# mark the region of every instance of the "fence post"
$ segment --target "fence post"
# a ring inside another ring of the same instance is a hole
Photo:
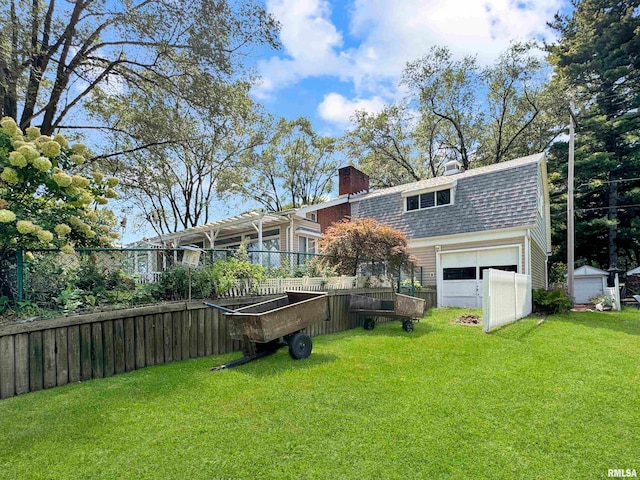
[[[415,296],[415,283],[414,266],[415,265],[411,264],[411,296]]]
[[[23,253],[21,249],[16,250],[16,260],[17,272],[16,270],[17,278],[17,300],[20,301],[24,300],[24,270]]]

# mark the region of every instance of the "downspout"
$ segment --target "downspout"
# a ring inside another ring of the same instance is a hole
[[[524,267],[525,269],[524,274],[531,275],[531,238],[530,240],[531,234],[531,230],[527,228],[525,239],[524,237],[525,257],[525,262]]]
[[[287,229],[287,250],[289,253],[289,261],[290,273],[293,275],[294,270],[293,265],[293,257],[291,252],[293,252],[294,230],[294,221],[293,216],[289,213],[289,219],[290,223]]]

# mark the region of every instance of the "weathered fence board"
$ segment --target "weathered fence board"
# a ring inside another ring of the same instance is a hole
[[[173,360],[181,360],[182,356],[181,346],[182,344],[182,335],[181,337],[182,329],[182,316],[181,312],[177,312],[172,315],[173,323]]]
[[[104,363],[103,367],[104,369],[103,374],[105,378],[114,374],[114,344],[113,325],[113,321],[107,321],[103,323],[103,347]]]
[[[21,394],[29,391],[29,335],[26,333],[15,335],[14,340],[15,362],[15,394]]]
[[[164,313],[163,316],[163,327],[164,343],[163,347],[164,353],[164,363],[173,361],[173,343],[172,339],[173,335],[173,326],[172,317],[170,313]]]
[[[149,315],[144,317],[144,331],[145,353],[145,359],[146,365],[155,365],[155,352],[154,354],[155,337],[153,329],[153,317]]]
[[[180,332],[180,336],[182,340],[180,347],[180,350],[182,350],[182,360],[186,360],[189,356],[189,312],[185,311],[179,313],[182,320],[182,331]]]
[[[55,329],[52,329],[43,331],[43,366],[44,388],[50,388],[56,385],[56,381],[55,344]]]
[[[198,303],[183,302],[42,321],[0,328],[0,396],[4,398],[24,393],[135,370],[144,367],[178,360],[232,352],[241,349],[241,342],[229,338],[224,314]],[[347,313],[349,293],[360,293],[379,298],[392,298],[391,290],[361,290],[333,290],[329,295],[330,321],[318,321],[309,326],[308,333],[313,336],[337,332],[361,326],[358,316]],[[221,302],[232,309],[265,300],[258,297],[229,299]],[[428,307],[435,307],[435,292],[426,291],[415,294],[426,299]]]
[[[91,324],[91,362],[92,378],[102,378],[104,371],[103,364],[104,366],[103,349],[102,324],[103,323],[98,322]]]
[[[15,365],[14,342],[14,336],[0,337],[0,398],[7,398],[15,395]]]
[[[164,347],[163,318],[161,314],[158,314],[153,316],[154,342],[154,348],[155,356],[154,360],[155,364],[164,364]]]
[[[56,379],[56,385],[62,385],[67,384],[69,380],[68,369],[68,355],[67,332],[66,328],[62,327],[55,330],[55,338],[56,342],[55,349]]]
[[[30,390],[33,391],[41,390],[43,387],[43,374],[42,341],[42,331],[36,331],[29,334],[29,380]]]
[[[135,362],[135,318],[126,318],[124,321],[125,349],[125,371],[129,372],[135,370],[136,367]]]
[[[92,379],[92,358],[91,339],[92,337],[91,324],[80,325],[80,360],[81,380],[86,381]]]
[[[125,371],[125,346],[124,323],[122,319],[117,319],[119,320],[114,320],[113,327],[114,325],[114,370],[116,374],[121,373]]]
[[[143,316],[137,316],[134,318],[135,334],[135,363],[136,369],[142,368],[146,365],[145,362],[145,348],[144,325],[145,325]]]
[[[205,355],[205,342],[204,344],[205,336],[205,323],[204,316],[205,312],[203,308],[197,311],[198,326],[197,345],[197,356],[201,357]]]
[[[80,327],[76,325],[77,326],[71,326],[67,328],[67,337],[68,345],[67,349],[68,355],[68,377],[69,383],[74,383],[81,380],[81,362],[80,339]]]

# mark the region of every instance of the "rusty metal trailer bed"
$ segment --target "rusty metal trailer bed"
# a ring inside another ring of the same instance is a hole
[[[419,298],[396,293],[394,293],[394,300],[384,300],[361,295],[351,294],[349,301],[349,312],[357,314],[364,317],[363,327],[367,330],[372,330],[376,325],[375,317],[387,317],[402,320],[402,328],[408,332],[412,332],[414,328],[413,322],[419,320],[424,315],[426,303],[424,299]]]
[[[244,357],[224,365],[213,367],[212,370],[220,370],[235,367],[273,353],[283,346],[288,345],[291,357],[295,359],[305,359],[311,354],[312,346],[312,341],[309,335],[302,331],[317,320],[330,320],[328,295],[324,292],[287,291],[284,296],[238,309],[232,310],[213,304],[205,302],[207,306],[221,310],[224,314],[227,324],[227,329],[231,338],[243,341],[244,349]]]

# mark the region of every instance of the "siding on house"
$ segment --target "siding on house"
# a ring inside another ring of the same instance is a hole
[[[452,235],[534,225],[537,218],[537,204],[539,156],[531,156],[528,160],[510,168],[489,169],[480,174],[471,171],[447,177],[447,181],[455,183],[453,194],[453,204],[444,206],[406,212],[404,206],[405,198],[402,193],[419,187],[424,183],[408,184],[401,189],[396,187],[365,195],[357,201],[357,216],[361,218],[370,217],[387,224],[405,233],[409,239],[427,238],[437,236]],[[435,179],[442,182],[442,176]]]
[[[532,286],[534,289],[545,288],[546,284],[546,262],[547,256],[539,247],[536,242],[531,242],[531,268]]]
[[[551,246],[549,243],[549,230],[550,226],[549,215],[545,212],[548,208],[548,204],[549,199],[545,197],[543,183],[543,177],[542,172],[538,176],[537,186],[538,196],[538,207],[536,210],[536,217],[535,226],[531,231],[532,238],[543,252],[550,252]],[[545,164],[543,163],[540,168],[546,168]]]
[[[435,247],[431,246],[432,247],[426,247],[410,248],[409,251],[417,259],[419,267],[422,267],[423,273],[422,281],[423,285],[436,286],[436,254]]]

